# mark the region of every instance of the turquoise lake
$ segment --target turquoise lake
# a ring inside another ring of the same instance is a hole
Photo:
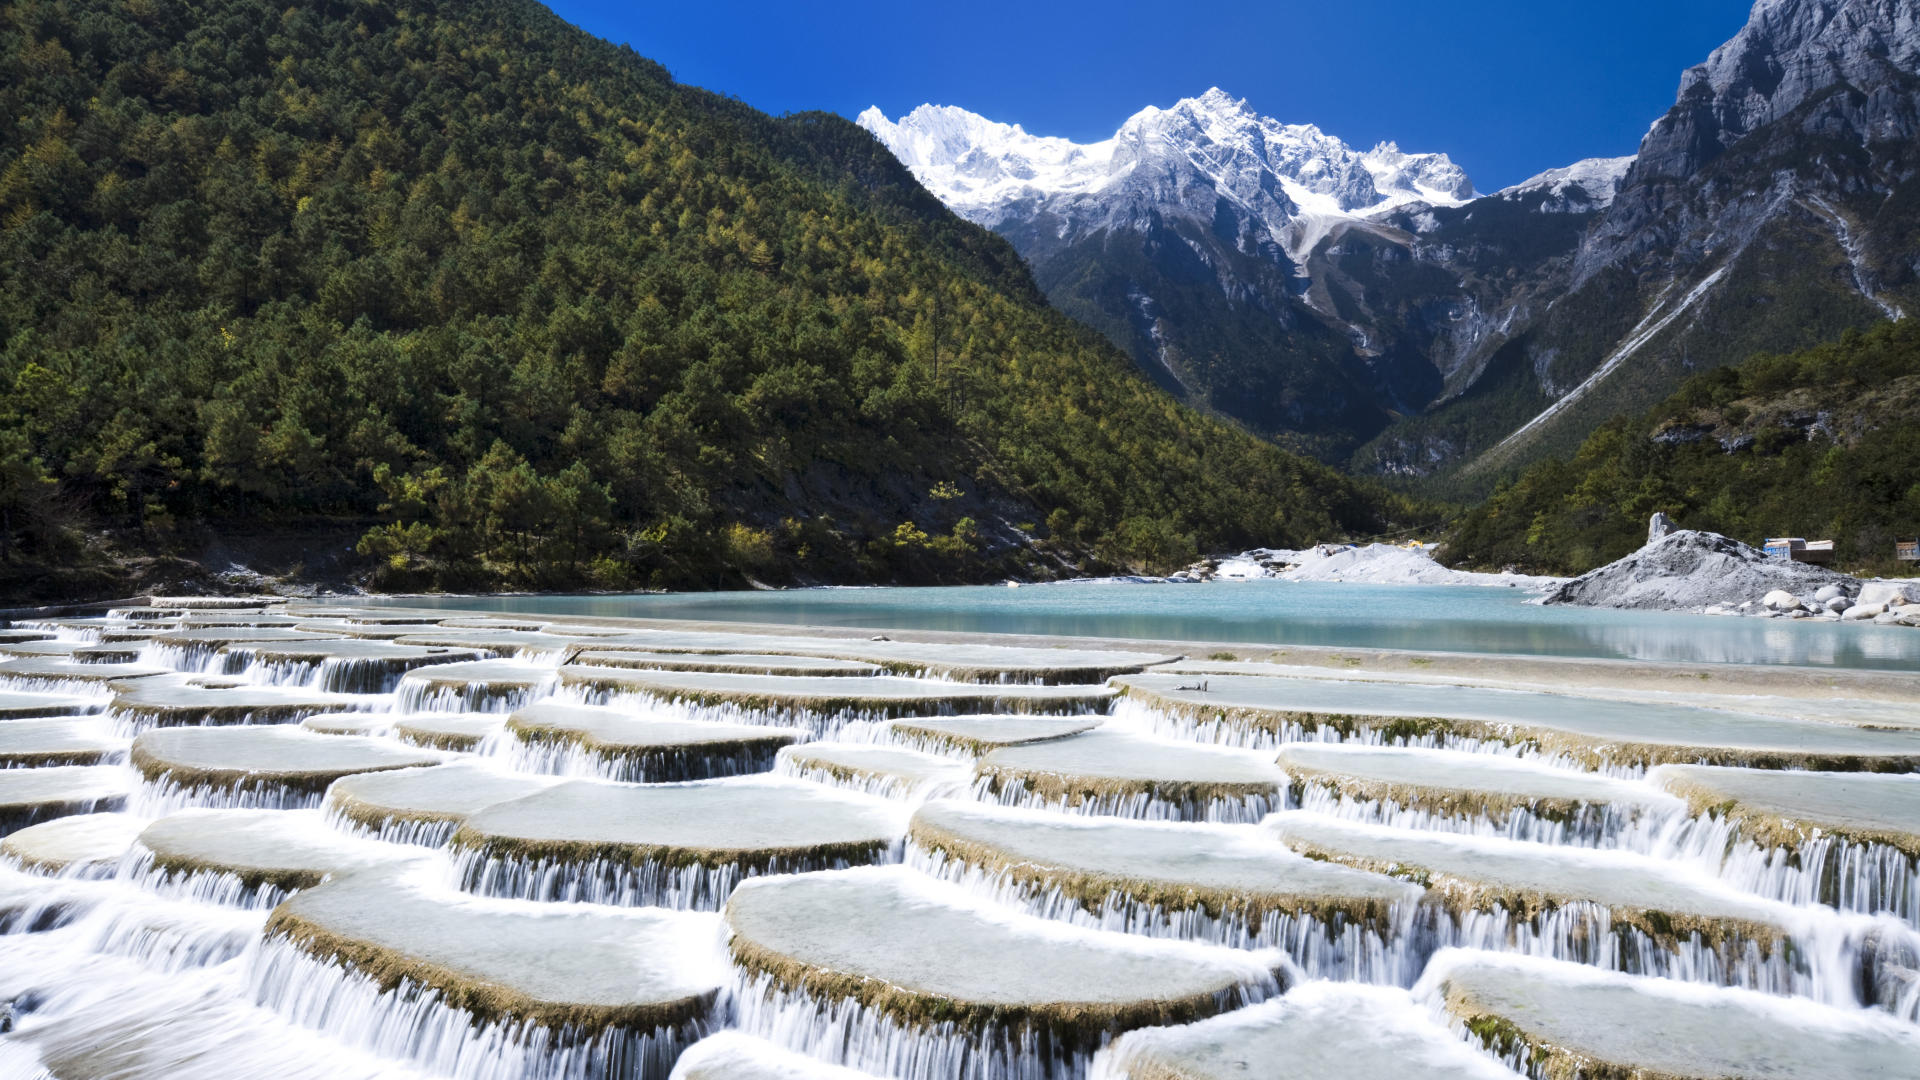
[[[1262,581],[1193,584],[1065,583],[1008,587],[854,588],[633,595],[556,595],[342,598],[342,603],[460,609],[560,616],[635,617],[870,628],[1176,640],[1722,663],[1758,663],[1920,671],[1920,628],[1540,606],[1523,590],[1499,588]]]

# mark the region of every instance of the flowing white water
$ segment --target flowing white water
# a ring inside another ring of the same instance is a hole
[[[820,713],[796,706],[701,705],[562,680],[569,648],[502,647],[513,659],[487,662],[502,678],[437,679],[428,664],[411,677],[373,650],[341,647],[322,659],[263,660],[250,645],[207,641],[131,642],[141,664],[292,692],[354,694],[348,707],[376,713],[506,713],[544,702],[608,705],[636,717],[691,723],[805,728],[804,736],[860,744],[837,759],[730,746],[631,752],[502,732],[484,737],[465,758],[517,773],[653,783],[776,772],[796,781],[880,796],[911,808],[937,796],[1066,815],[1166,822],[1257,823],[1275,811],[1299,809],[1410,834],[1517,840],[1566,849],[1637,854],[1696,874],[1733,893],[1778,904],[1778,924],[1726,928],[1710,940],[1689,932],[1654,933],[1598,903],[1450,905],[1436,891],[1363,918],[1322,907],[1245,914],[1229,906],[1144,902],[1121,888],[1089,899],[901,840],[873,858],[951,884],[997,908],[1092,931],[1284,954],[1291,978],[1414,987],[1438,949],[1461,949],[1573,961],[1592,969],[1743,989],[1920,1024],[1920,866],[1902,850],[1818,834],[1792,848],[1762,848],[1721,819],[1648,798],[1543,808],[1490,789],[1484,808],[1471,799],[1363,798],[1311,777],[1264,792],[1090,782],[1079,795],[1044,797],[1018,773],[967,773],[978,756],[961,744],[896,730],[884,707]],[[329,1080],[587,1080],[598,1077],[665,1077],[683,1048],[712,1031],[736,1027],[815,1058],[902,1080],[1079,1078],[1116,1031],[1063,1033],[1023,1021],[902,1020],[828,987],[739,971],[701,1019],[665,1029],[550,1027],[456,1006],[436,990],[404,980],[383,982],[263,930],[270,911],[296,891],[254,873],[176,861],[164,867],[139,843],[122,855],[46,874],[6,850],[0,839],[0,1029],[0,1076]],[[426,859],[466,893],[550,904],[557,914],[587,904],[717,911],[748,878],[844,868],[846,858],[797,855],[692,861],[619,856],[529,858],[461,843],[444,854],[461,823],[452,817],[351,817],[315,790],[267,781],[185,786],[126,773],[128,794],[9,814],[7,833],[41,817],[119,806],[148,819],[201,808],[293,813],[310,828]],[[1110,734],[1242,750],[1271,767],[1270,750],[1293,743],[1434,747],[1648,784],[1639,764],[1588,765],[1517,742],[1293,724],[1270,728],[1187,718],[1120,698],[1103,726]],[[195,624],[130,608],[107,622],[48,625],[58,641],[88,642]],[[106,707],[117,689],[52,672],[0,678],[4,690],[74,695]],[[1282,992],[1280,981],[1225,992],[1209,1007],[1227,1012]],[[99,729],[131,737],[155,721],[131,707],[103,714]],[[218,722],[298,723],[299,709],[220,713]],[[932,762],[884,757],[890,749],[930,752]],[[166,724],[215,721],[189,712],[168,714]],[[1047,742],[1080,738],[1067,724]],[[933,675],[929,689],[962,684]]]

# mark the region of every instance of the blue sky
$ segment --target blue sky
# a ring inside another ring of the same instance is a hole
[[[954,4],[716,0],[643,4],[605,0],[549,0],[561,16],[663,63],[680,81],[730,94],[769,112],[825,109],[851,116],[874,103],[894,117],[923,102],[958,105],[1037,133],[1100,140],[1145,104],[1166,105],[1216,84],[1285,122],[1311,122],[1359,147],[1390,138],[1409,150],[1449,152],[1485,192],[1580,158],[1632,153],[1649,124],[1671,105],[1680,75],[1743,25],[1750,0],[1630,0],[1577,4],[1556,0],[1272,2],[1261,4],[976,0]]]

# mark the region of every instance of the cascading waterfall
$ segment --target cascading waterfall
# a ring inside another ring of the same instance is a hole
[[[1251,921],[1245,912],[1225,909],[1215,915],[1202,906],[1173,909],[1141,901],[1122,892],[1112,892],[1093,908],[1058,888],[1030,885],[1003,871],[989,871],[909,841],[905,864],[930,876],[949,881],[1004,906],[1041,917],[1096,929],[1250,949],[1281,949],[1305,978],[1410,986],[1417,979],[1427,951],[1415,947],[1414,921],[1419,912],[1414,905],[1400,905],[1378,926],[1337,913],[1330,921],[1305,913],[1266,911]]]
[[[460,889],[478,895],[498,898],[636,907],[652,906],[683,910],[718,911],[741,881],[750,877],[848,868],[852,866],[899,862],[903,857],[903,843],[876,852],[871,860],[857,864],[842,857],[781,856],[750,864],[740,862],[676,864],[658,860],[639,861],[602,857],[580,860],[533,858],[494,854],[481,849],[455,850],[455,878]]]
[[[771,975],[739,975],[733,992],[736,1025],[743,1030],[794,1050],[900,1080],[1078,1080],[1086,1075],[1093,1053],[1111,1039],[1108,1033],[1078,1040],[1028,1026],[1007,1027],[993,1022],[974,1032],[947,1021],[905,1022],[850,999],[829,999],[783,987]],[[1281,991],[1277,977],[1269,982],[1240,986],[1215,996],[1216,1013],[1255,1004]]]
[[[1676,816],[1616,803],[1584,806],[1569,815],[1545,815],[1526,807],[1515,807],[1500,814],[1448,814],[1402,805],[1391,800],[1358,798],[1309,782],[1297,798],[1289,798],[1287,809],[1299,809],[1366,824],[1376,824],[1409,831],[1433,831],[1586,848],[1649,851],[1654,837],[1670,826]]]
[[[1913,855],[1884,844],[1855,842],[1831,835],[1816,835],[1795,848],[1766,846],[1745,837],[1724,816],[1710,815],[1680,817],[1641,839],[1640,850],[1653,856],[1696,865],[1744,891],[1798,905],[1829,905],[1844,911],[1867,913],[1889,912],[1920,928],[1920,862]]]
[[[1021,778],[985,775],[974,779],[969,793],[974,800],[1007,807],[1096,816],[1110,816],[1152,821],[1175,821],[1253,824],[1285,806],[1285,793],[1170,799],[1145,791],[1087,792],[1081,795],[1052,798],[1036,792]]]
[[[639,1030],[615,1026],[596,1031],[569,1025],[550,1027],[528,1021],[506,1019],[483,1022],[467,1011],[447,1005],[439,991],[402,979],[389,989],[336,963],[317,960],[276,935],[260,939],[241,962],[246,974],[248,999],[299,1026],[323,1033],[332,1041],[382,1057],[415,1063],[435,1076],[461,1080],[634,1080],[664,1076],[682,1050],[714,1028],[711,1019],[697,1019],[676,1027]]]
[[[585,747],[571,740],[548,738],[523,738],[510,731],[484,738],[477,750],[480,755],[498,758],[514,771],[548,775],[611,780],[623,782],[681,782],[765,773],[774,766],[775,751],[771,749],[738,749],[720,746],[643,752]]]

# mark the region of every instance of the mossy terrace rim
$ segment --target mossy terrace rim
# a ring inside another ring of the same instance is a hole
[[[755,874],[795,872],[883,862],[896,843],[891,837],[787,845],[720,847],[601,840],[530,839],[481,832],[464,823],[451,835],[447,846],[452,853],[470,852],[474,857],[530,864],[586,866],[627,865],[637,868],[731,870]]]
[[[613,1029],[641,1032],[684,1029],[709,1017],[719,991],[710,990],[669,1001],[607,1005],[541,1001],[492,982],[331,930],[283,906],[270,915],[264,932],[269,941],[278,939],[321,962],[333,964],[371,980],[384,993],[404,992],[408,984],[436,992],[446,1006],[472,1015],[478,1023],[528,1023],[567,1035],[586,1036]]]
[[[1089,802],[1143,796],[1170,802],[1202,805],[1218,801],[1235,802],[1251,798],[1278,799],[1285,784],[1279,780],[1246,780],[1240,781],[1098,776],[1044,768],[991,763],[983,760],[975,765],[975,776],[997,794],[1020,790],[1042,800],[1076,806]]]
[[[1012,856],[999,847],[943,829],[916,817],[909,826],[908,841],[923,849],[1011,883],[1032,895],[1057,890],[1090,914],[1103,914],[1117,895],[1167,912],[1197,910],[1214,919],[1236,917],[1256,932],[1268,915],[1281,914],[1310,917],[1330,928],[1343,923],[1357,923],[1368,929],[1383,930],[1394,927],[1402,905],[1375,897],[1336,897],[1289,891],[1283,888],[1257,892],[1242,888],[1208,887],[1155,878],[1093,871],[1050,864],[1026,857]],[[1421,890],[1409,885],[1407,900],[1417,900]]]
[[[668,756],[694,755],[722,750],[770,757],[781,748],[804,741],[808,737],[805,731],[757,726],[743,731],[742,726],[714,724],[710,738],[649,742],[638,739],[628,741],[581,727],[555,722],[546,722],[517,712],[507,716],[505,730],[524,743],[538,745],[571,746],[598,756],[612,758],[649,754]],[[649,723],[644,716],[625,717],[638,725]]]

